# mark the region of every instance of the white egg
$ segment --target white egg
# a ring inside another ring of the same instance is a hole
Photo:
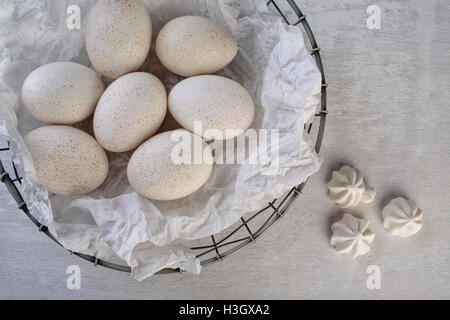
[[[105,76],[112,79],[116,79],[123,75],[138,70],[144,62],[148,54],[151,45],[152,31],[152,27],[149,14],[145,6],[141,0],[99,0],[90,11],[86,27],[86,46],[89,57],[95,69]]]
[[[133,149],[155,133],[161,125],[164,120],[167,110],[167,94],[163,85],[160,80],[151,74],[141,72],[137,72],[123,76],[112,83],[106,90],[102,96],[98,104],[94,115],[93,124],[95,136],[98,142],[106,149],[113,152],[125,152]]]
[[[179,124],[190,131],[200,135],[205,138],[220,140],[233,138],[241,133],[251,125],[254,117],[254,104],[251,97],[245,88],[238,83],[228,78],[212,75],[204,75],[186,79],[177,84],[172,90],[169,95],[168,102],[170,112]],[[200,130],[194,130],[196,122],[202,126]]]
[[[233,60],[237,53],[238,47],[236,41],[228,30],[207,18],[196,16],[183,16],[170,21],[163,27],[158,36],[156,42],[156,53],[161,63],[170,71],[176,74],[187,77],[203,74],[211,74],[223,68]]]
[[[42,122],[56,124],[72,124],[83,120],[93,114],[96,105],[105,88],[103,82],[94,71],[83,65],[71,62],[56,62],[41,66],[28,75],[22,87],[22,101],[27,110],[37,119]]]
[[[213,165],[212,151],[208,145],[198,136],[194,135],[182,129],[161,133],[151,138],[141,145],[133,154],[128,164],[127,170],[127,174],[130,185],[141,195],[150,199],[157,200],[173,200],[185,197],[193,193],[202,187],[208,179],[212,171]],[[187,161],[183,161],[178,158],[181,155],[187,155]]]
[[[62,195],[82,195],[91,192],[100,186],[104,181],[108,174],[109,167],[107,155],[93,137],[86,133],[78,129],[72,127],[60,125],[51,125],[38,128],[32,131],[25,136],[25,142],[31,154],[39,183],[46,187],[49,192]]]

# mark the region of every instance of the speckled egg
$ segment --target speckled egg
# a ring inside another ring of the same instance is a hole
[[[196,16],[183,16],[170,21],[162,29],[158,35],[156,42],[156,53],[161,63],[170,71],[176,74],[187,77],[204,74],[211,74],[223,68],[231,62],[237,54],[238,48],[236,41],[228,30],[207,18]]]
[[[204,75],[186,79],[177,84],[172,90],[169,95],[168,102],[170,112],[179,124],[190,131],[202,135],[203,138],[220,140],[232,138],[240,134],[239,131],[246,130],[251,124],[253,120],[255,107],[251,97],[245,88],[238,83],[230,79],[224,77],[212,75]],[[194,132],[195,121],[201,124],[201,131],[196,128]]]
[[[149,14],[145,6],[141,0],[99,0],[90,11],[87,22],[86,29],[86,46],[89,57],[95,69],[105,76],[112,79],[116,79],[123,75],[138,70],[144,62],[148,54],[151,45],[152,31],[152,27]]]
[[[210,147],[198,136],[194,135],[182,129],[161,133],[151,138],[141,145],[133,154],[128,164],[127,171],[128,180],[130,184],[139,194],[150,199],[163,201],[179,199],[187,196],[193,193],[202,187],[208,179],[212,171],[213,166],[212,153]],[[181,161],[177,157],[183,154],[183,149],[193,151],[187,158],[188,161]],[[195,154],[200,155],[196,161]]]
[[[80,130],[69,126],[57,125],[51,125],[38,128],[32,131],[25,136],[25,142],[31,154],[39,183],[46,187],[49,192],[61,195],[82,195],[91,192],[100,186],[104,181],[108,174],[109,167],[107,155],[93,137],[86,133]]]
[[[123,76],[112,83],[106,90],[102,96],[97,106],[94,116],[93,123],[93,127],[96,139],[105,149],[114,152],[123,152],[131,150],[135,148],[145,140],[157,132],[165,117],[167,110],[167,94],[163,85],[160,80],[151,74],[141,72],[137,72]]]
[[[22,87],[22,101],[26,109],[37,119],[42,122],[54,124],[72,124],[83,120],[93,114],[96,105],[105,88],[103,82],[94,71],[83,65],[71,62],[56,62],[41,66],[28,75]]]

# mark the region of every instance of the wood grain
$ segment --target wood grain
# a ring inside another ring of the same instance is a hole
[[[257,245],[247,247],[221,264],[215,264],[205,269],[200,276],[182,275],[157,276],[140,283],[133,281],[129,275],[93,266],[59,248],[38,231],[17,208],[3,186],[0,187],[0,298],[49,299],[197,299],[284,298],[289,299],[314,298],[349,299],[402,298],[450,298],[449,268],[450,226],[450,138],[449,131],[450,35],[448,24],[450,17],[450,5],[447,0],[375,1],[382,11],[381,30],[367,30],[366,25],[366,9],[373,1],[345,1],[307,0],[300,1],[321,47],[329,86],[329,115],[323,149],[323,168],[307,185],[303,199],[295,203],[287,217],[257,241]],[[345,163],[359,167],[378,193],[375,202],[348,211],[368,218],[376,235],[371,252],[365,257],[355,260],[337,254],[329,244],[329,226],[343,213],[327,199],[326,183],[332,170]],[[408,239],[397,239],[384,232],[380,215],[383,204],[398,194],[415,200],[424,212],[425,225],[418,234]],[[72,264],[80,265],[82,274],[81,290],[70,291],[66,287],[66,268]],[[373,263],[381,267],[381,290],[368,290],[366,286],[366,268]]]

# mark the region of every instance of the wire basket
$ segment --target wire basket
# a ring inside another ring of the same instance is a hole
[[[286,196],[274,200],[261,210],[246,217],[242,217],[239,222],[222,232],[199,241],[207,243],[191,247],[196,252],[202,266],[221,261],[242,248],[253,242],[278,221],[287,214],[288,209],[301,195],[308,180],[291,189]],[[305,125],[305,133],[315,138],[315,152],[320,153],[325,127],[327,113],[326,94],[327,87],[319,48],[312,31],[304,15],[294,0],[271,0],[266,3],[273,11],[281,15],[286,23],[292,25],[301,25],[309,40],[312,54],[322,75],[321,106],[320,110],[315,116],[313,121]],[[0,161],[0,180],[4,183],[21,210],[25,213],[38,228],[42,232],[58,244],[63,247],[52,235],[46,226],[41,224],[31,215],[25,202],[19,190],[19,186],[22,182],[22,178],[19,174],[14,162],[7,165]],[[131,272],[131,267],[112,263],[85,254],[74,252],[69,252],[97,265],[124,272]],[[157,274],[181,272],[181,269],[163,269]],[[0,152],[10,152],[10,144],[0,149]]]

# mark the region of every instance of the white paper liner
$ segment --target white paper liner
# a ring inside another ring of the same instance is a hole
[[[215,165],[212,176],[201,190],[181,200],[165,202],[151,201],[136,194],[128,184],[125,169],[130,153],[118,154],[109,153],[110,171],[107,181],[96,191],[86,196],[76,197],[49,195],[45,189],[37,184],[31,158],[22,138],[27,133],[42,124],[30,116],[20,102],[21,85],[28,74],[38,66],[55,61],[74,61],[90,66],[84,44],[84,27],[88,10],[95,1],[27,1],[18,6],[15,1],[6,0],[0,3],[0,130],[0,136],[11,141],[12,151],[10,159],[14,160],[24,177],[22,193],[32,214],[42,223],[48,226],[53,235],[69,250],[92,255],[113,262],[131,266],[135,279],[141,280],[166,267],[177,268],[197,274],[202,270],[193,251],[180,244],[180,239],[197,239],[214,234],[230,226],[245,214],[263,208],[269,202],[303,181],[319,169],[320,161],[309,142],[303,138],[304,124],[311,119],[320,103],[320,73],[306,48],[299,28],[286,25],[282,18],[269,11],[263,0],[144,0],[150,11],[154,30],[153,39],[165,23],[176,17],[184,15],[203,15],[227,27],[238,41],[239,53],[233,62],[218,74],[232,78],[242,84],[254,98],[257,113],[251,128],[280,129],[280,167],[275,170],[267,165]],[[168,90],[182,78],[165,71],[157,62],[153,51],[141,71],[150,71],[162,79]],[[81,8],[82,30],[69,30],[66,26],[66,7],[76,4]],[[88,121],[78,127],[90,126]]]

